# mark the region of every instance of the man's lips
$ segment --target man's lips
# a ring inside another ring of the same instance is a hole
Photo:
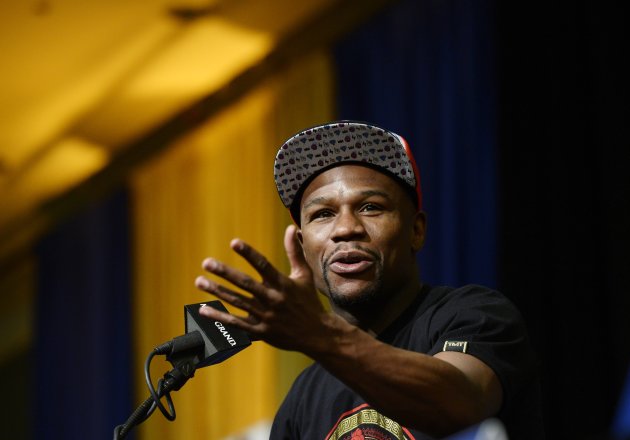
[[[364,272],[374,265],[374,259],[370,254],[360,251],[352,250],[350,251],[339,251],[334,254],[330,260],[329,267],[331,271],[337,274],[351,274]]]

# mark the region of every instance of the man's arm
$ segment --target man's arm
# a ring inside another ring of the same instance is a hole
[[[479,422],[497,413],[500,408],[502,396],[501,386],[494,372],[485,364],[473,356],[456,352],[442,352],[432,356],[393,347],[346,323],[341,323],[340,328],[336,333],[337,341],[326,349],[311,356],[319,362],[333,374],[361,395],[374,407],[384,414],[402,424],[439,437],[447,435]]]
[[[402,424],[436,436],[447,435],[496,414],[501,406],[502,390],[495,373],[484,363],[472,356],[456,352],[444,352],[431,356],[397,348],[384,343],[335,314],[325,310],[318,299],[310,269],[304,260],[293,226],[288,226],[285,238],[285,246],[291,267],[291,274],[287,277],[275,269],[263,256],[240,240],[232,240],[231,247],[251,264],[263,279],[258,281],[213,259],[204,260],[204,268],[251,294],[245,295],[204,277],[199,277],[196,283],[199,288],[246,312],[247,316],[228,315],[212,308],[202,308],[200,313],[210,318],[234,325],[279,348],[303,352],[318,362],[359,394],[377,410]]]

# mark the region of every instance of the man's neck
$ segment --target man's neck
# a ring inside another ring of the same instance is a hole
[[[380,295],[371,302],[355,306],[345,307],[340,307],[332,303],[331,306],[333,311],[350,323],[375,336],[377,336],[397,319],[411,304],[416,299],[420,292],[422,286],[419,281],[414,280],[414,283],[410,283],[403,289],[396,294],[392,295]]]

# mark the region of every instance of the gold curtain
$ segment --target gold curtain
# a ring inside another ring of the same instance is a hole
[[[134,376],[137,402],[149,396],[143,377],[143,361],[153,347],[184,332],[183,305],[208,300],[208,296],[194,288],[194,278],[203,273],[200,264],[205,257],[213,256],[250,274],[256,275],[227,245],[233,237],[243,238],[263,253],[278,267],[287,272],[287,263],[282,244],[283,231],[290,220],[277,195],[273,181],[273,159],[277,148],[284,139],[300,129],[331,119],[333,110],[330,60],[324,52],[312,54],[266,81],[245,97],[179,140],[159,156],[136,171],[132,177],[134,246]],[[279,351],[261,342],[257,343],[221,364],[199,370],[183,389],[172,394],[178,417],[174,423],[167,422],[159,412],[138,427],[140,439],[199,439],[248,438],[242,434],[248,427],[269,423],[294,377],[308,364],[309,360],[298,354]],[[160,377],[171,365],[157,359],[152,366],[153,377]]]

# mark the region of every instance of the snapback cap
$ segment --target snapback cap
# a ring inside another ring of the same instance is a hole
[[[296,207],[292,205],[300,198],[304,185],[321,172],[338,165],[350,163],[366,165],[391,175],[415,194],[418,210],[421,210],[422,200],[419,173],[410,149],[405,139],[395,133],[368,123],[352,121],[337,121],[313,127],[300,132],[287,140],[278,150],[274,165],[274,177],[279,195],[285,207],[290,208],[295,221]]]

